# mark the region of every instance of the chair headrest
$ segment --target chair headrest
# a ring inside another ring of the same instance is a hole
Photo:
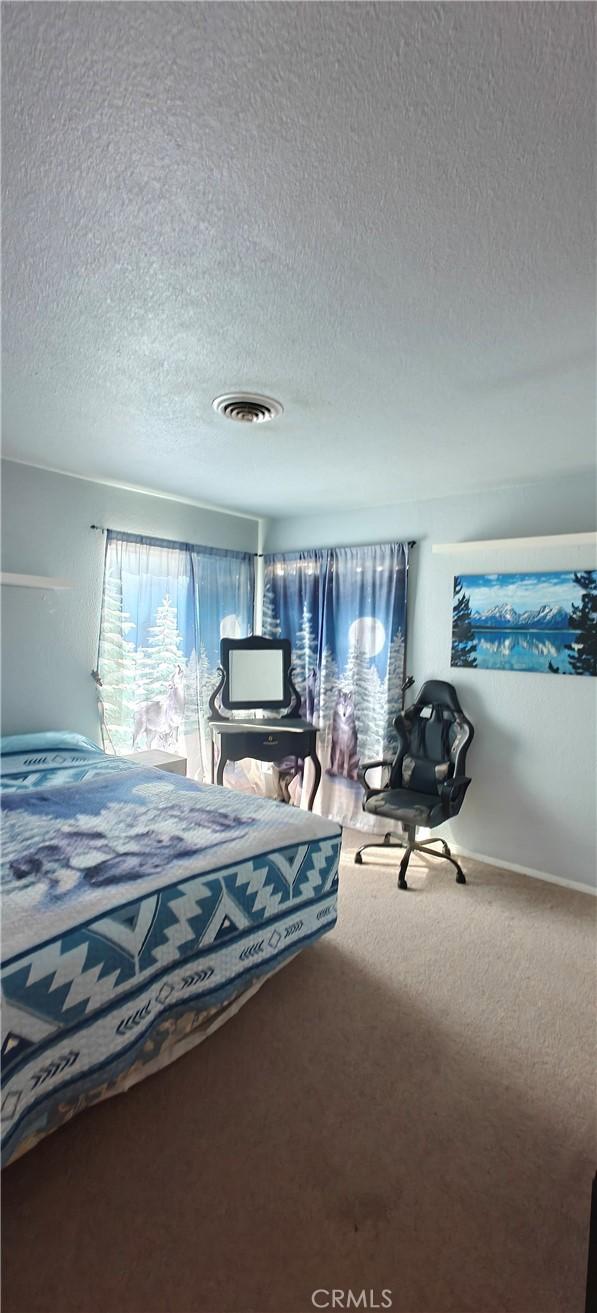
[[[415,706],[427,706],[432,705],[446,708],[457,713],[463,713],[455,688],[450,683],[439,680],[429,680],[424,683],[415,700]]]

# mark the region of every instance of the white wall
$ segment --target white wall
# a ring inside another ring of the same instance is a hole
[[[510,549],[445,558],[431,553],[431,543],[578,532],[595,529],[595,491],[591,479],[573,478],[469,496],[433,499],[359,511],[271,520],[266,528],[265,551],[305,547],[417,539],[411,559],[407,665],[418,687],[429,676],[447,679],[457,687],[463,705],[476,727],[476,736],[467,761],[473,779],[461,815],[449,826],[453,839],[464,850],[585,885],[594,885],[596,878],[596,681],[589,678],[450,668],[452,585],[455,572],[595,567],[586,550]]]
[[[2,569],[6,571],[63,577],[75,583],[72,592],[48,592],[5,586],[2,591],[2,733],[7,734],[48,729],[71,729],[97,739],[99,730],[95,687],[89,673],[96,666],[105,536],[90,529],[92,523],[116,529],[211,546],[257,551],[258,521],[196,507],[173,500],[133,492],[99,483],[65,476],[13,462],[2,461]]]

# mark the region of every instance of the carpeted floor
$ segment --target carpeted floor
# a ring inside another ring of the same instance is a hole
[[[591,1179],[595,1164],[595,901],[584,895],[468,862],[469,886],[456,887],[450,867],[418,859],[410,874],[411,892],[399,893],[392,870],[343,864],[338,930],[287,966],[223,1029],[173,1066],[126,1094],[87,1112],[4,1172],[4,1313],[309,1313],[313,1290],[366,1290],[370,1304],[389,1288],[394,1311],[408,1313],[582,1313]]]

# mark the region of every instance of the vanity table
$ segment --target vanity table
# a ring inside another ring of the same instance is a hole
[[[222,786],[225,767],[228,761],[234,762],[247,758],[279,764],[288,758],[310,759],[314,767],[314,781],[309,795],[308,810],[312,809],[321,778],[321,766],[316,749],[317,730],[310,722],[297,718],[282,718],[276,720],[230,721],[219,720],[210,722],[212,734],[212,783],[213,779],[213,763],[215,744],[219,739],[219,753],[215,782]]]
[[[312,723],[300,717],[300,699],[291,677],[291,654],[289,640],[253,637],[241,640],[223,639],[221,643],[221,679],[210,701],[211,718],[209,722],[212,738],[212,781],[222,786],[226,762],[248,758],[278,764],[290,759],[313,762],[314,778],[308,801],[308,810],[312,809],[321,778],[321,765],[317,753],[317,729]],[[232,718],[224,716],[218,706],[234,711],[254,711],[255,717]],[[278,716],[267,716],[267,711],[278,711]],[[219,749],[216,769],[216,745]]]

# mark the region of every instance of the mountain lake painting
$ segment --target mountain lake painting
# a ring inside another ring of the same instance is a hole
[[[457,576],[454,581],[454,592],[451,665],[486,669],[509,670],[570,675],[597,675],[597,570],[537,573],[507,573]]]

